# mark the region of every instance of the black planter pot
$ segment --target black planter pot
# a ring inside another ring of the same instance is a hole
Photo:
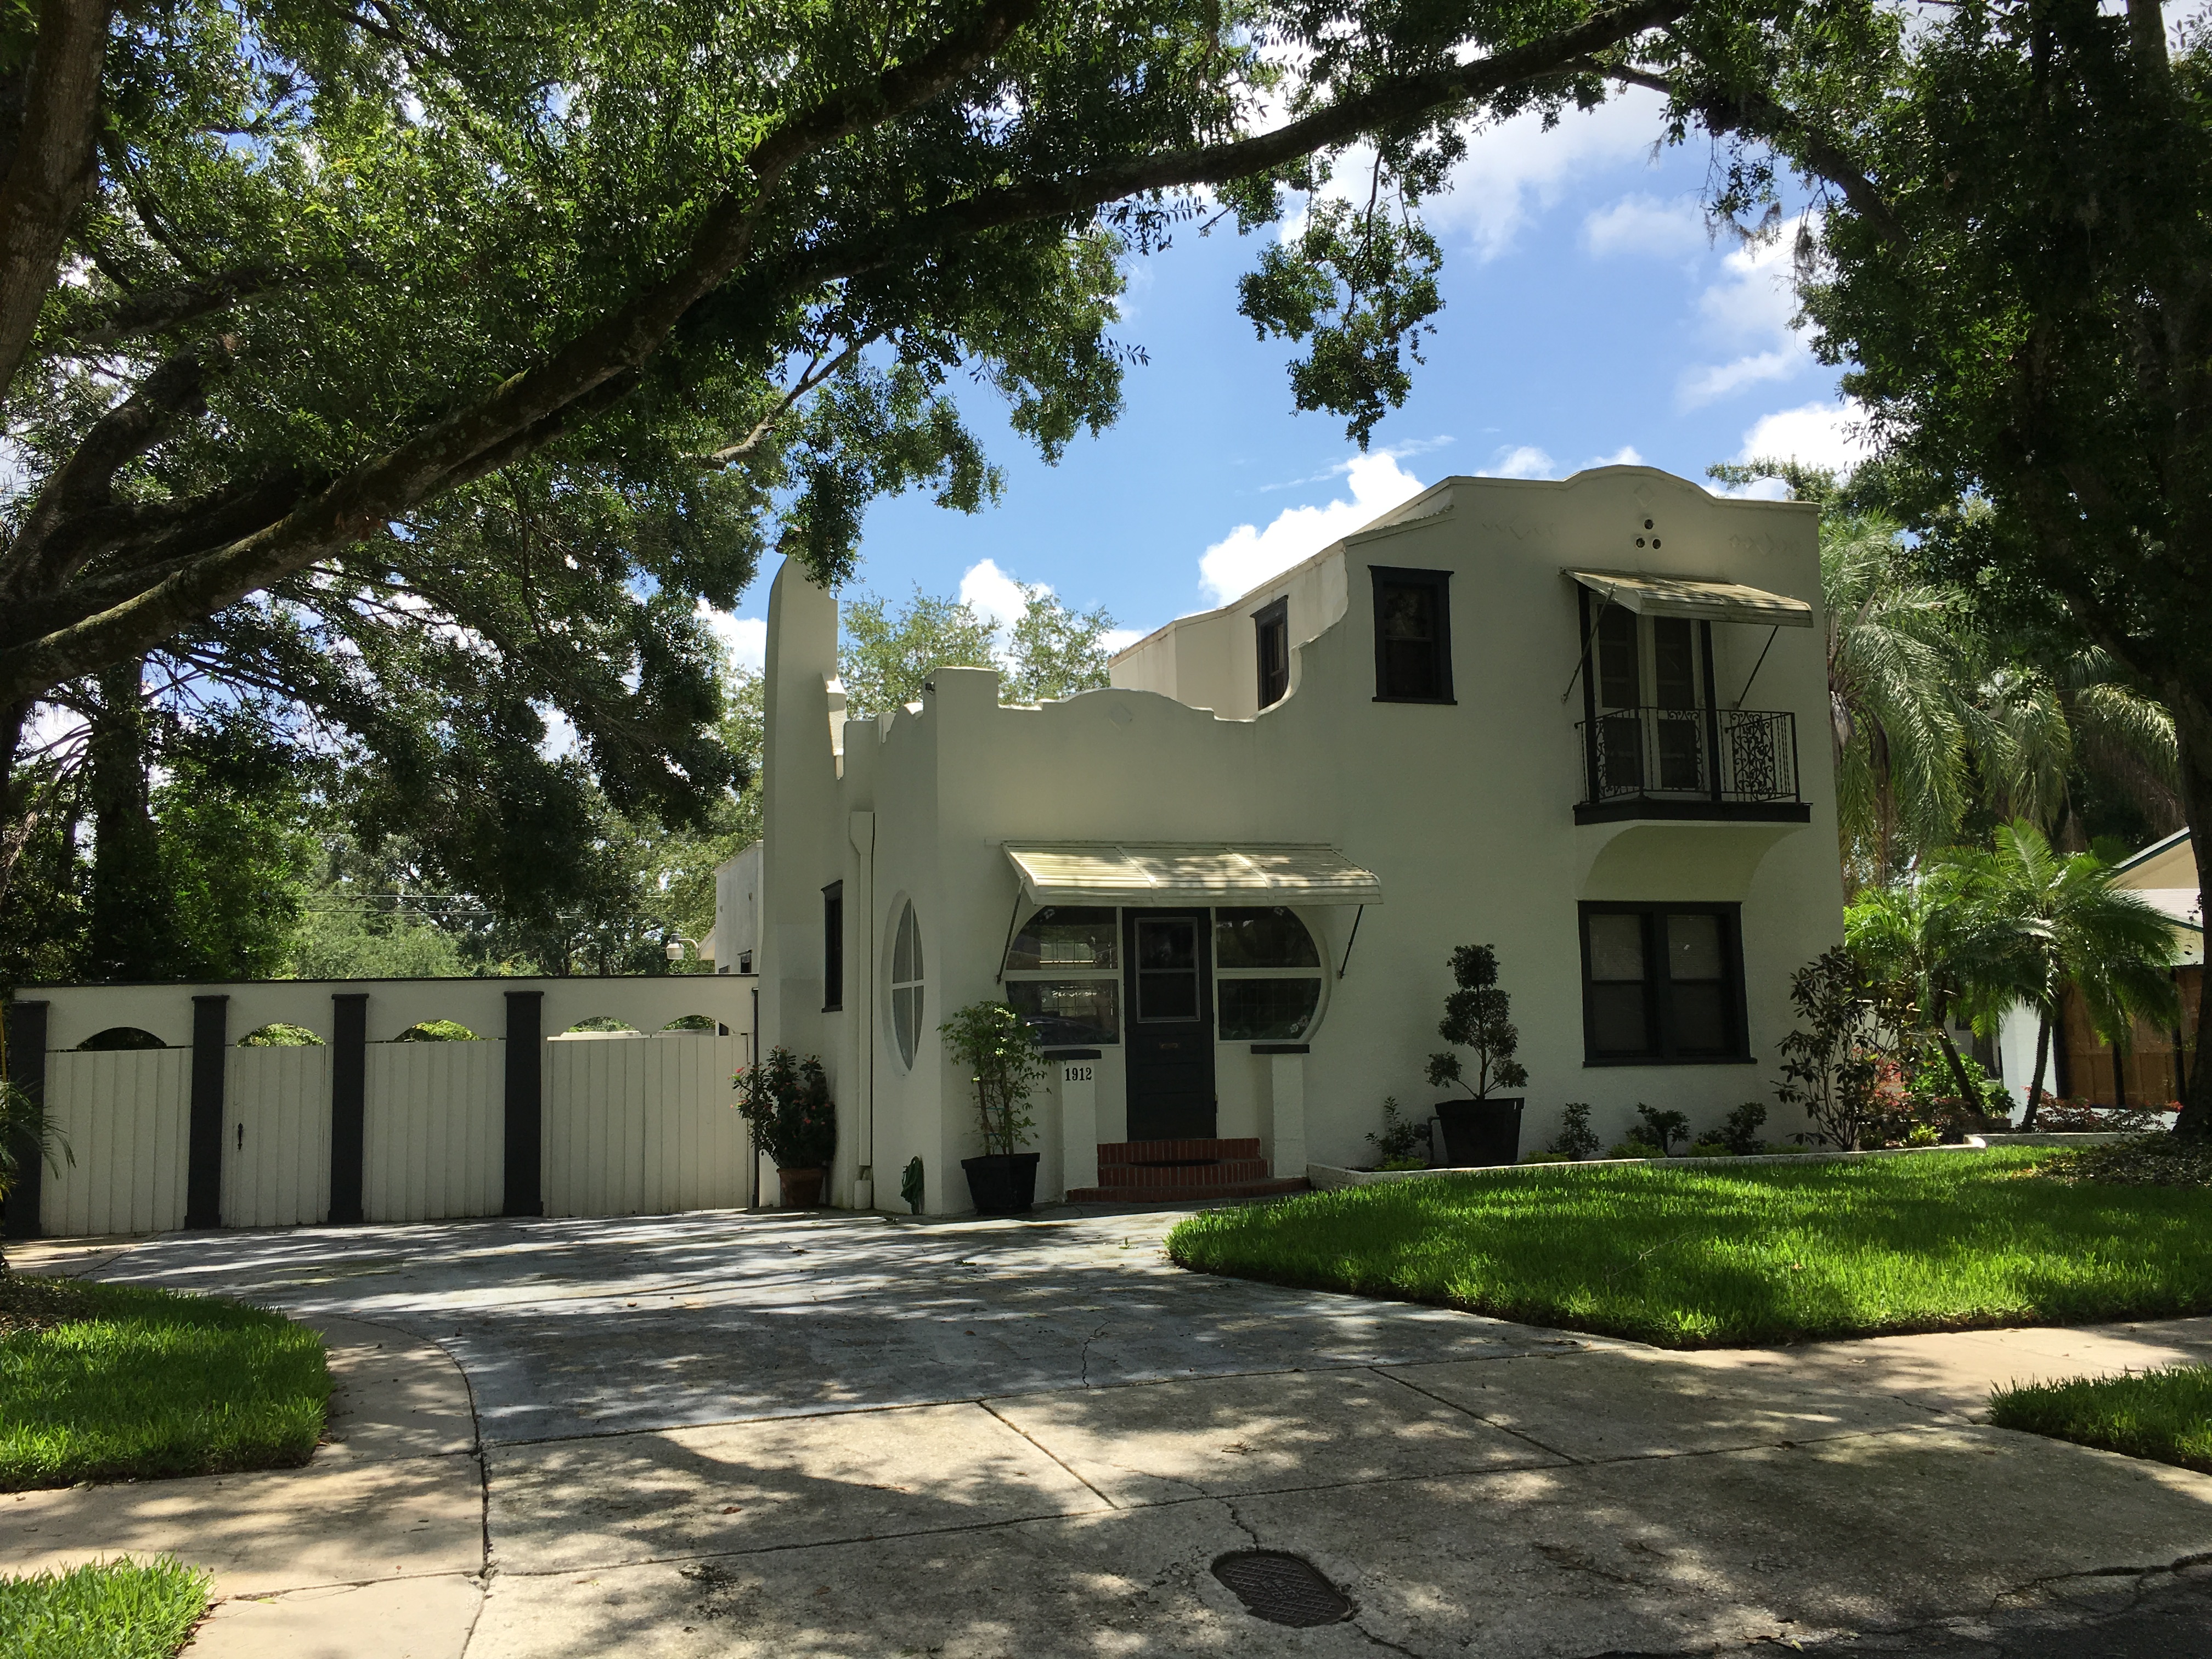
[[[1443,1129],[1445,1165],[1452,1167],[1479,1167],[1516,1163],[1524,1097],[1492,1097],[1486,1100],[1458,1099],[1439,1102],[1434,1110]]]
[[[1027,1212],[1033,1206],[1040,1153],[996,1154],[963,1159],[962,1164],[977,1213],[1007,1214]]]

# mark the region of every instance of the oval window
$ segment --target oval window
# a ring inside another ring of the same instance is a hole
[[[1323,984],[1320,951],[1302,921],[1285,907],[1218,908],[1214,913],[1218,1041],[1296,1041],[1310,1034],[1318,1012]]]
[[[903,906],[896,933],[891,961],[890,985],[892,1023],[896,1044],[902,1064],[911,1068],[917,1048],[924,1013],[924,970],[922,946],[914,906],[909,901]]]

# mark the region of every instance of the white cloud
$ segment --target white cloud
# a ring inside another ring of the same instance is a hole
[[[1606,208],[1592,211],[1584,217],[1582,234],[1584,248],[1596,258],[1632,253],[1667,258],[1696,252],[1710,244],[1710,235],[1704,216],[1693,203],[1663,201],[1645,193],[1623,197]]]
[[[1686,371],[1677,388],[1681,407],[1696,408],[1754,385],[1790,378],[1812,363],[1811,355],[1791,322],[1798,311],[1791,240],[1778,236],[1768,241],[1736,248],[1724,258],[1723,277],[1706,288],[1698,301],[1705,337],[1732,355],[1727,361]]]
[[[1352,499],[1337,499],[1322,506],[1285,508],[1263,531],[1250,524],[1241,525],[1206,550],[1200,561],[1201,586],[1216,604],[1225,604],[1275,574],[1296,564],[1420,492],[1423,483],[1401,468],[1395,455],[1378,451],[1351,459],[1345,467]]]
[[[1534,445],[1502,446],[1489,465],[1477,475],[1480,477],[1524,479],[1547,478],[1557,473],[1557,465],[1547,452]]]
[[[1850,429],[1864,422],[1866,410],[1854,403],[1836,404],[1822,401],[1764,416],[1745,434],[1743,445],[1735,459],[1741,464],[1765,459],[1792,459],[1808,465],[1844,471],[1867,459],[1872,451],[1863,439]]]
[[[1454,169],[1451,191],[1424,203],[1425,217],[1439,230],[1463,230],[1483,260],[1502,255],[1535,213],[1556,205],[1577,175],[1648,161],[1655,141],[1661,137],[1663,100],[1656,94],[1632,88],[1589,112],[1569,111],[1548,133],[1543,130],[1540,113],[1527,112],[1472,137],[1468,156]]]
[[[740,667],[757,672],[764,671],[767,627],[764,618],[742,618],[713,608],[702,599],[697,602],[695,613],[709,626],[733,661]]]
[[[969,568],[963,575],[957,594],[961,601],[989,623],[1003,641],[1028,611],[1028,601],[1017,580],[988,558]]]
[[[1633,445],[1626,445],[1612,455],[1595,457],[1585,464],[1587,467],[1593,468],[1611,465],[1638,465],[1644,464],[1644,459]]]
[[[1109,657],[1121,652],[1146,636],[1146,631],[1134,629],[1116,628],[1108,630],[1100,636],[1100,644]]]
[[[1802,350],[1778,349],[1738,358],[1726,364],[1707,366],[1686,374],[1680,387],[1680,400],[1685,408],[1699,407],[1749,386],[1788,378],[1803,367],[1808,358]]]

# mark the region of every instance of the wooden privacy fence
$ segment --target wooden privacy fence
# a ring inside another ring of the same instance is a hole
[[[620,1216],[748,1205],[758,1195],[729,1079],[751,1057],[755,979],[732,975],[595,979],[272,981],[214,986],[45,986],[19,990],[9,1014],[9,1073],[47,1103],[75,1158],[57,1173],[27,1156],[4,1218],[9,1237],[55,1237],[508,1215]],[[306,1029],[318,1040],[296,1046],[240,1045],[239,1038],[277,1024]],[[464,1025],[475,1040],[404,1041],[402,1034],[433,1020]],[[626,1030],[572,1030],[619,1022]]]

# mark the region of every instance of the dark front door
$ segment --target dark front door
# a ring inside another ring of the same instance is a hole
[[[1207,910],[1124,910],[1124,968],[1130,1017],[1127,1024],[1127,1137],[1131,1141],[1213,1138],[1216,1127],[1209,922]]]

